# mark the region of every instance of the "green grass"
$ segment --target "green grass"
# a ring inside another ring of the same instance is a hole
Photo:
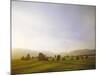
[[[95,61],[95,57],[91,58],[90,58],[83,60],[67,60],[61,61],[63,60],[59,61],[45,61],[31,60],[26,61],[24,60],[12,60],[12,73],[15,74],[31,73],[44,72],[48,72],[61,71],[65,71],[80,70],[91,69],[95,69],[96,68],[95,64],[96,62]]]

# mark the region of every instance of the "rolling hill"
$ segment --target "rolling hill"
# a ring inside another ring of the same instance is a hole
[[[31,56],[38,56],[38,52],[39,54],[40,52],[35,50],[23,49],[16,48],[12,50],[12,59],[17,59],[23,57],[21,56],[25,56],[29,53]],[[78,50],[74,50],[69,52],[66,52],[58,53],[62,56],[66,56],[67,55],[71,56],[84,55],[95,55],[96,54],[96,50],[86,49],[82,49]],[[58,54],[54,53],[53,53],[49,51],[50,52],[47,51],[41,52],[44,54],[47,56],[53,56]]]

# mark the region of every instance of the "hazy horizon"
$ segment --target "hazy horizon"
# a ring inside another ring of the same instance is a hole
[[[28,2],[12,1],[12,47],[15,48],[22,48],[26,49],[46,51],[57,52],[63,52],[68,50],[81,49],[95,49],[95,42],[96,36],[95,32],[96,20],[96,7],[94,6],[73,5],[61,4],[43,3],[33,2]]]

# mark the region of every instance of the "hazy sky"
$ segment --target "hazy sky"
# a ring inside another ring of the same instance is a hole
[[[15,48],[22,48],[40,50],[49,50],[55,52],[59,52],[76,49],[82,49],[86,48],[93,49],[95,48],[95,24],[96,26],[95,18],[95,14],[96,14],[95,10],[96,10],[95,6],[89,6],[71,5],[59,4],[43,3],[27,2],[23,2],[13,1],[12,4],[12,41],[12,47]]]

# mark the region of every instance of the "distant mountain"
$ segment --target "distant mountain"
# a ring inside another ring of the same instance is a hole
[[[38,56],[38,55],[40,52],[35,50],[26,49],[22,49],[16,48],[12,50],[12,59],[18,59],[22,57],[22,56],[26,56],[28,53],[32,56]],[[85,49],[81,49],[79,50],[75,50],[68,52],[66,52],[58,53],[62,56],[66,56],[67,55],[71,56],[74,55],[72,56],[81,55],[91,55],[96,54],[96,50]],[[59,55],[55,53],[48,51],[50,52],[46,51],[43,51],[42,53],[46,55],[46,56],[50,56]]]
[[[12,51],[12,59],[18,59],[22,57],[22,56],[26,56],[29,52],[30,55],[36,57],[34,56],[39,56],[37,55],[41,52],[40,51],[33,50],[27,49],[14,48]],[[45,54],[47,56],[54,56],[55,54],[51,52],[50,52],[45,51],[41,53]]]
[[[88,49],[83,49],[79,50],[75,50],[68,53],[66,54],[71,55],[75,55],[73,56],[80,55],[95,55],[96,54],[96,50]]]
[[[32,56],[37,56],[38,54],[38,52],[27,49],[23,49],[15,48],[12,50],[12,59],[17,59],[23,57],[21,56],[26,56],[28,53]]]

